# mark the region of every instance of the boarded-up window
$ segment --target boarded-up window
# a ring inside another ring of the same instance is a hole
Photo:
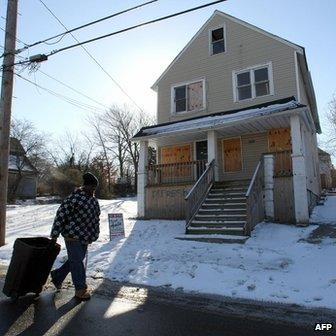
[[[161,150],[162,163],[164,164],[169,163],[176,163],[187,162],[191,161],[191,146],[189,143],[188,145],[178,146],[167,147],[163,147]]]
[[[203,81],[198,81],[190,84],[174,87],[174,112],[178,113],[190,111],[196,111],[204,108],[204,85]]]
[[[231,139],[224,139],[223,142],[223,147],[224,167],[224,171],[227,172],[234,172],[241,171],[242,169],[242,164],[241,143],[241,139],[239,138],[235,138]]]
[[[268,138],[269,152],[274,153],[275,157],[275,165],[274,172],[275,176],[286,176],[292,174],[292,170],[291,147],[292,149],[291,141],[290,128],[281,128],[279,129],[273,129],[268,132]]]
[[[167,164],[186,163],[191,161],[191,145],[189,143],[188,145],[165,147],[161,148],[161,164]],[[175,181],[191,176],[192,171],[190,165],[170,165],[168,166],[163,166],[161,170],[162,178],[163,180],[168,179],[174,178]]]

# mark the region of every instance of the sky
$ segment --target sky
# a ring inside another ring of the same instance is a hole
[[[149,88],[216,9],[220,10],[305,47],[309,66],[313,79],[322,128],[326,129],[327,123],[325,117],[328,103],[336,91],[336,44],[335,40],[336,26],[335,20],[336,0],[284,0],[280,1],[258,0],[228,0],[228,1],[188,14],[111,37],[86,45],[88,50],[139,106],[151,115],[156,115],[156,93]],[[40,64],[40,70],[83,93],[101,104],[93,102],[51,79],[41,72],[21,69],[21,75],[36,83],[57,93],[90,106],[84,110],[52,95],[17,77],[15,81],[13,105],[13,117],[29,119],[37,128],[57,137],[62,136],[67,131],[77,133],[88,129],[87,117],[94,111],[102,114],[104,108],[115,104],[120,105],[127,104],[137,108],[106,74],[78,47],[50,57],[47,61]],[[101,0],[43,0],[46,4],[68,28],[74,27],[147,1],[145,0],[125,0],[121,1]],[[212,0],[160,0],[153,4],[74,33],[79,40],[85,40],[149,20],[209,2]],[[43,6],[39,0],[19,0],[19,9],[17,38],[26,43],[32,43],[64,31],[62,27]],[[22,53],[24,57],[47,52],[75,43],[71,36],[66,36],[60,42],[53,45],[41,44]],[[0,27],[5,28],[5,21],[7,0],[0,0]],[[4,34],[0,29],[0,46],[4,45]],[[17,47],[23,47],[19,42]]]

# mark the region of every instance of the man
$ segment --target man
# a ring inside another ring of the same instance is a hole
[[[63,282],[70,271],[75,289],[75,296],[82,300],[90,300],[90,294],[87,290],[85,268],[83,262],[87,252],[88,245],[97,240],[99,235],[99,223],[100,209],[98,201],[94,196],[95,189],[97,188],[98,182],[97,178],[92,173],[85,173],[83,176],[83,185],[77,189],[63,201],[58,210],[55,218],[51,232],[51,237],[55,242],[60,234],[64,237],[67,251],[68,259],[61,267],[51,272],[51,280],[57,290],[60,290]]]

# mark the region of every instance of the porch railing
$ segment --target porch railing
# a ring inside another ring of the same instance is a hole
[[[246,235],[250,236],[252,231],[256,224],[264,220],[265,216],[264,202],[263,199],[264,191],[263,193],[264,181],[264,162],[263,157],[259,162],[256,168],[248,189],[246,193],[247,217],[245,232]]]
[[[147,185],[150,186],[166,184],[193,183],[197,181],[200,176],[202,175],[206,168],[206,160],[199,160],[197,161],[193,161],[180,163],[162,164],[149,165],[147,168]]]
[[[274,176],[278,177],[285,176],[292,176],[292,159],[291,154],[292,154],[290,150],[285,150],[287,151],[282,151],[270,153],[274,155]]]
[[[215,161],[213,160],[207,167],[196,183],[185,198],[186,204],[186,228],[188,227],[193,218],[197,212],[214,181],[214,165]]]

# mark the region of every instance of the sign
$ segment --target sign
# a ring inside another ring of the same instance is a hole
[[[122,213],[110,213],[112,214],[108,214],[109,229],[110,235],[110,240],[111,240],[116,237],[125,237],[125,232],[124,228],[123,215]]]

